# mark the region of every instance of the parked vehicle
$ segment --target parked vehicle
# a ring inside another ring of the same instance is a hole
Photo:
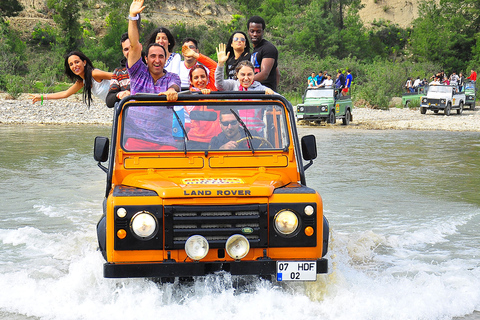
[[[95,137],[94,158],[107,177],[103,214],[97,226],[97,232],[100,250],[105,258],[104,278],[143,277],[172,281],[176,277],[196,277],[223,271],[236,275],[255,275],[268,278],[274,277],[278,281],[316,281],[316,274],[328,272],[328,262],[325,256],[328,250],[329,224],[323,213],[322,199],[318,192],[306,186],[305,171],[317,156],[315,136],[309,135],[298,139],[293,107],[283,96],[258,93],[216,93],[208,95],[194,94],[180,94],[177,102],[167,102],[164,96],[150,95],[138,95],[124,98],[115,109],[111,138]],[[205,134],[216,125],[222,128],[209,145],[188,147],[191,137],[177,114],[189,109],[190,126],[196,121]],[[174,116],[184,133],[184,138],[166,147],[165,142],[172,139],[163,135],[156,139],[157,127],[170,128]],[[244,137],[235,141],[236,149],[222,149],[225,145],[214,147],[213,141],[233,127]],[[162,117],[162,122],[153,120],[161,113],[170,115]],[[254,119],[246,119],[252,115],[260,115]],[[129,144],[136,136],[135,145]],[[232,120],[226,121],[226,113]],[[139,136],[147,138],[137,141]],[[177,106],[185,106],[181,111]]]
[[[476,83],[471,81],[467,82],[466,81],[464,88],[465,94],[466,96],[465,105],[468,105],[471,110],[475,110],[476,92]]]
[[[337,119],[342,119],[343,125],[348,125],[353,119],[352,115],[353,105],[350,95],[343,96],[341,93],[341,89],[327,88],[308,88],[305,92],[303,98],[303,103],[296,106],[297,114],[297,120],[313,121],[319,125],[322,121],[328,123],[335,124]]]
[[[417,107],[419,106],[421,102],[421,98],[427,94],[428,90],[428,86],[424,86],[426,87],[419,87],[415,89],[415,92],[411,92],[403,93],[402,96],[402,106],[406,108]]]
[[[449,116],[452,109],[456,109],[458,114],[462,113],[465,100],[465,92],[458,92],[456,86],[444,85],[434,85],[430,86],[428,92],[426,96],[422,97],[421,101],[420,110],[421,114],[425,114],[427,110],[431,110],[438,114],[439,109],[443,111],[445,115]]]

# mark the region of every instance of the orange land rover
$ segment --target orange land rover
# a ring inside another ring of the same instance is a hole
[[[193,277],[225,271],[235,275],[256,275],[281,281],[291,280],[315,281],[317,273],[326,273],[328,269],[327,253],[329,233],[328,221],[323,215],[322,199],[316,191],[306,186],[305,171],[317,156],[315,137],[311,135],[298,139],[296,127],[296,118],[291,104],[282,96],[259,93],[227,92],[208,95],[181,93],[177,102],[167,102],[164,96],[138,95],[123,99],[115,108],[111,138],[95,137],[94,158],[107,177],[103,214],[97,226],[99,246],[105,259],[104,276],[108,278],[143,277],[171,280],[177,277]]]

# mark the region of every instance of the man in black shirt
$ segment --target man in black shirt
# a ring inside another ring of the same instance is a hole
[[[265,26],[265,22],[264,19],[258,16],[252,16],[247,23],[248,33],[254,48],[253,52],[251,56],[251,61],[255,68],[255,76],[254,80],[259,82],[277,92],[277,86],[279,79],[279,72],[277,67],[278,51],[273,44],[263,38]]]

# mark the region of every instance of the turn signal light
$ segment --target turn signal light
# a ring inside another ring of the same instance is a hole
[[[124,239],[126,236],[127,235],[126,230],[122,229],[121,229],[117,231],[117,237],[121,239]]]
[[[307,227],[306,227],[304,231],[307,236],[312,236],[314,234],[314,230],[313,227],[309,226]]]

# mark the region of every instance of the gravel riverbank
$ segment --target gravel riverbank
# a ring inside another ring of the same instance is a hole
[[[108,108],[98,99],[89,108],[83,103],[81,95],[77,94],[66,99],[45,101],[42,106],[39,102],[33,105],[27,94],[23,94],[16,100],[5,99],[6,94],[0,94],[0,124],[58,124],[62,125],[71,124],[112,124],[113,110]],[[393,129],[402,130],[406,129],[419,130],[473,131],[480,132],[480,110],[474,111],[467,109],[459,116],[454,109],[450,116],[445,116],[441,113],[435,114],[429,110],[425,115],[420,114],[419,109],[412,109],[392,108],[388,110],[381,110],[366,108],[354,108],[353,113],[353,122],[348,126],[341,126],[341,120],[334,125],[322,124],[318,127],[325,127],[339,129]]]

